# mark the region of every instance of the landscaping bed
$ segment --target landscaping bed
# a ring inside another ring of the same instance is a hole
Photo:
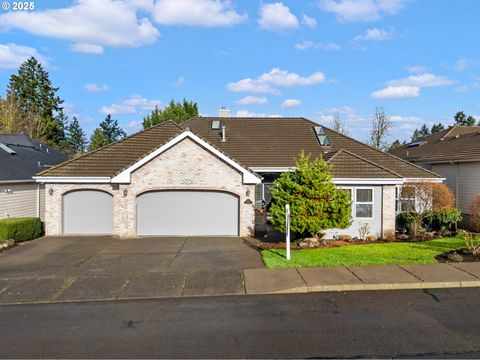
[[[438,255],[435,257],[438,262],[444,263],[448,263],[471,262],[480,262],[480,255],[473,255],[466,249],[461,249],[457,250],[454,250]]]
[[[376,265],[395,264],[432,264],[438,262],[436,257],[451,251],[456,251],[465,248],[465,241],[459,237],[450,237],[420,242],[368,243],[362,246],[341,246],[324,248],[292,250],[290,262],[285,259],[285,249],[271,249],[261,250],[261,254],[265,265],[269,268],[286,268],[305,267],[338,266]]]

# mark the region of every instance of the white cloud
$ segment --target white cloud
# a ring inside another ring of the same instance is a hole
[[[320,72],[316,72],[306,77],[303,77],[295,73],[291,73],[285,70],[278,68],[273,68],[270,72],[262,74],[262,75],[255,79],[248,78],[227,84],[227,90],[234,92],[272,93],[271,94],[279,95],[280,91],[277,87],[287,87],[285,88],[300,86],[319,84],[326,82],[324,74]]]
[[[411,86],[401,85],[399,86],[389,86],[385,88],[371,93],[371,97],[377,99],[391,99],[412,98],[416,98],[420,96],[420,87],[416,86]]]
[[[89,84],[84,85],[85,90],[90,93],[98,93],[110,91],[110,90],[109,86],[105,84],[101,85],[91,83]]]
[[[9,43],[7,44],[0,44],[0,69],[17,69],[24,61],[33,56],[44,66],[48,66],[48,61],[34,48],[26,46],[17,45],[13,43]]]
[[[263,4],[260,8],[260,18],[258,21],[259,26],[264,29],[272,31],[279,31],[298,28],[299,26],[299,22],[296,16],[291,13],[289,8],[281,2],[277,2],[275,3],[267,4]]]
[[[304,14],[302,18],[302,24],[312,29],[317,27],[317,20]]]
[[[70,49],[75,52],[87,53],[96,54],[101,54],[105,51],[104,50],[103,46],[99,45],[82,43],[75,43],[70,46]]]
[[[387,84],[393,86],[402,86],[425,87],[432,87],[450,85],[456,82],[455,81],[445,77],[436,75],[429,73],[421,73],[423,74],[411,75],[406,78],[388,81]]]
[[[380,29],[375,27],[376,28],[367,29],[365,33],[355,36],[354,39],[356,41],[384,41],[393,39],[394,34],[392,30],[388,31],[384,29]]]
[[[178,87],[180,87],[184,85],[186,81],[186,80],[184,76],[180,76],[180,78],[179,76],[175,82],[175,85]]]
[[[231,1],[227,0],[158,0],[155,4],[153,11],[153,15],[156,22],[163,25],[183,25],[190,26],[217,27],[232,26],[247,20],[249,16],[245,13],[241,14],[235,10]]]
[[[322,10],[335,14],[338,20],[342,22],[365,22],[378,20],[385,16],[396,14],[404,8],[407,1],[405,0],[321,0],[319,5]]]
[[[282,115],[274,114],[269,115],[264,113],[254,113],[247,110],[245,110],[241,109],[243,110],[239,110],[235,113],[235,117],[282,117]]]
[[[336,114],[338,114],[341,120],[348,124],[352,125],[353,123],[358,124],[363,123],[369,119],[359,114],[358,114],[356,110],[349,106],[341,106],[334,108],[328,108],[318,112],[316,114],[320,119],[324,123],[330,125],[335,118]]]
[[[247,105],[259,105],[266,104],[267,102],[267,98],[264,96],[260,97],[254,96],[247,96],[237,101],[238,104]]]
[[[416,74],[420,73],[424,73],[427,72],[427,68],[424,66],[411,66],[407,68],[407,71],[411,73],[416,73]]]
[[[134,95],[129,98],[120,102],[112,104],[109,106],[103,106],[100,111],[105,114],[117,115],[141,113],[146,110],[150,111],[156,107],[156,106],[160,107],[163,103],[159,100],[150,100],[145,98],[138,95]]]
[[[294,46],[297,50],[318,49],[328,51],[339,51],[343,48],[338,44],[334,43],[315,43],[309,40],[305,40],[299,43],[295,43]]]
[[[468,58],[462,58],[464,57],[460,58],[455,62],[454,69],[457,71],[464,71],[478,64],[478,62],[472,59]]]
[[[103,52],[103,46],[120,47],[136,47],[155,42],[160,34],[147,18],[137,18],[137,6],[141,5],[139,1],[124,2],[108,0],[78,0],[70,7],[43,10],[31,12],[10,12],[0,15],[0,28],[5,30],[18,29],[37,35],[51,37],[73,41],[72,50],[97,54]]]
[[[281,107],[283,108],[287,108],[296,107],[300,105],[301,105],[301,100],[297,99],[286,99],[282,102]]]
[[[455,88],[454,91],[460,93],[466,93],[470,92],[470,89],[466,86],[462,86]]]
[[[137,131],[142,129],[143,125],[143,122],[141,121],[132,121],[128,123],[127,128],[128,129],[133,131]]]

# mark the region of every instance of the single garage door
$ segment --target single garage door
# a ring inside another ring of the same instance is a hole
[[[237,236],[239,231],[239,202],[238,197],[228,193],[212,191],[157,191],[143,194],[137,197],[137,235],[203,236],[216,235]]]
[[[113,226],[113,198],[111,194],[105,192],[93,190],[80,190],[67,193],[63,197],[63,234],[112,234]]]

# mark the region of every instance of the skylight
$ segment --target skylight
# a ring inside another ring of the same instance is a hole
[[[426,141],[416,141],[418,142],[411,143],[406,146],[408,147],[417,147],[422,145],[426,143]]]
[[[211,129],[214,130],[220,130],[222,125],[222,122],[219,120],[212,120],[211,125]]]
[[[331,146],[331,143],[323,127],[319,126],[315,126],[313,129],[318,140],[321,146]]]
[[[16,153],[16,152],[6,145],[2,143],[0,143],[0,149],[1,149],[10,154],[11,155],[15,155]]]

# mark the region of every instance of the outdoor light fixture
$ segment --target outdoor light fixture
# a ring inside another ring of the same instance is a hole
[[[128,193],[128,190],[126,189],[123,190],[123,195],[126,197]]]
[[[250,189],[247,189],[246,192],[246,196],[249,197],[250,195]]]
[[[50,194],[48,195],[53,195],[53,191],[54,193],[53,188],[49,188],[48,193]]]

